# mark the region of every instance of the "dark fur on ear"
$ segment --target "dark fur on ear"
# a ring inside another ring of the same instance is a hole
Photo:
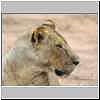
[[[36,35],[38,42],[39,44],[44,38],[42,34],[38,33],[36,34],[37,36]]]
[[[33,31],[31,39],[32,44],[33,43],[37,42],[36,41],[35,37],[35,33]]]
[[[44,38],[43,34],[42,34],[39,32],[33,32],[31,39],[31,42],[34,44],[42,43],[41,42]]]

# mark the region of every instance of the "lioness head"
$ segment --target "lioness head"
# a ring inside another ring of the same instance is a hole
[[[36,30],[34,30],[32,34],[31,41],[33,48],[35,48],[36,52],[39,57],[38,61],[40,64],[52,69],[53,67],[53,70],[58,76],[69,75],[79,63],[78,55],[77,57],[71,49],[66,40],[56,31],[54,22],[51,20],[47,20],[46,23],[43,24],[36,28]]]

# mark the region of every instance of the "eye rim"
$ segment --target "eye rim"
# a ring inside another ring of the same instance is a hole
[[[61,48],[62,48],[64,47],[60,44],[56,44],[56,47]]]

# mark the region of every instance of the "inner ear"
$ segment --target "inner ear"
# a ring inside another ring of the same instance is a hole
[[[44,38],[43,34],[38,32],[36,35],[36,37],[39,44]]]
[[[36,44],[41,43],[41,42],[44,38],[44,36],[42,32],[33,32],[31,39],[32,44]]]

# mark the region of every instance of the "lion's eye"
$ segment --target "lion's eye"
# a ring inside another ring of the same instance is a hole
[[[56,47],[62,48],[62,45],[60,44],[56,44]]]

